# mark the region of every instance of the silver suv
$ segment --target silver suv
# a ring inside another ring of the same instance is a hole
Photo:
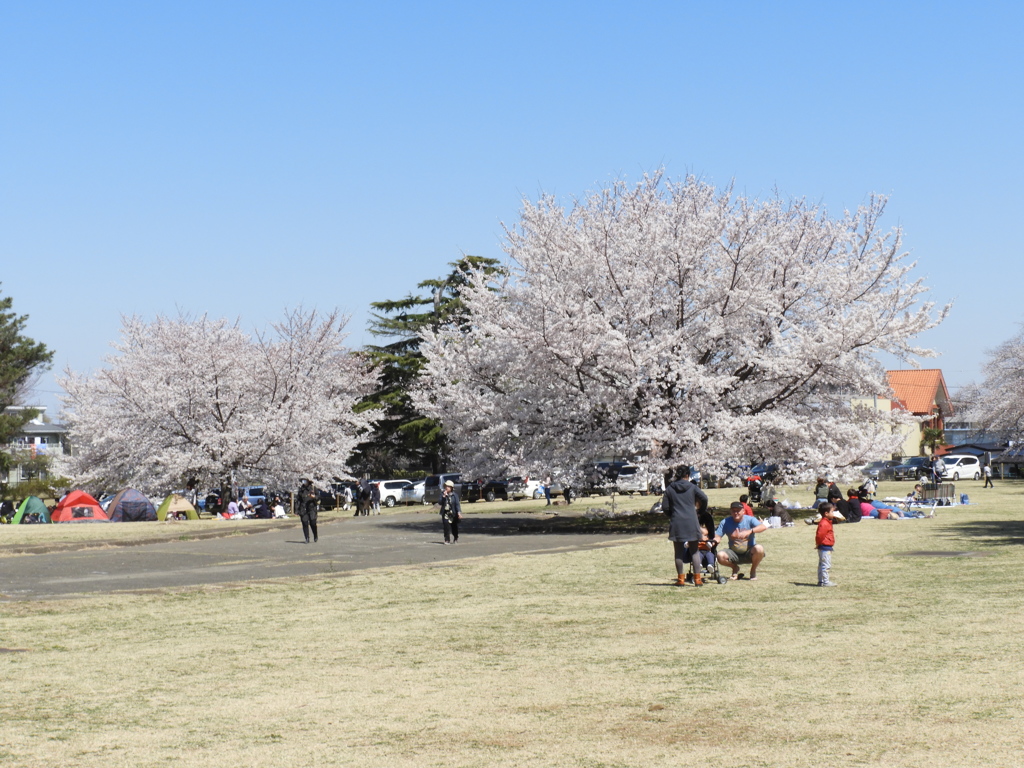
[[[461,496],[461,473],[448,473],[428,476],[425,481],[423,499],[423,504],[436,504],[440,502],[443,486],[446,481],[450,480],[456,485],[455,492]]]

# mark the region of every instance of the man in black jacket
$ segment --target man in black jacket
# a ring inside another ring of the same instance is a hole
[[[301,485],[298,494],[296,510],[300,518],[306,544],[310,543],[310,531],[312,531],[314,543],[318,541],[317,522],[317,495],[310,480],[304,479]]]

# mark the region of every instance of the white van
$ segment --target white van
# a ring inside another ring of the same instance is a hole
[[[977,480],[981,478],[982,466],[978,457],[973,455],[950,455],[942,457],[945,468],[942,479],[955,482],[961,479],[970,479]]]

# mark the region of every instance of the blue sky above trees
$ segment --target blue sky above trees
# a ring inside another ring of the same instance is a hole
[[[953,387],[979,377],[983,351],[1013,334],[1020,319],[1018,212],[1022,206],[1021,104],[1023,8],[1015,3],[576,3],[430,4],[240,3],[57,3],[5,3],[0,21],[0,279],[17,312],[30,314],[28,333],[55,351],[56,366],[95,369],[119,330],[121,314],[211,313],[260,328],[298,304],[349,311],[353,344],[365,344],[369,302],[400,297],[465,253],[501,257],[501,222],[515,223],[521,199],[547,191],[566,198],[662,167],[675,179],[689,172],[748,194],[806,197],[838,213],[877,192],[891,195],[886,224],[899,225],[936,302],[957,301],[950,319],[920,340],[943,353],[936,361]],[[40,400],[57,407],[50,378],[42,382]]]

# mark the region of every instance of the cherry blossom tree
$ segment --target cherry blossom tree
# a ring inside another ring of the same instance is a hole
[[[1024,439],[1024,328],[1013,337],[987,353],[987,360],[983,368],[984,380],[980,385],[974,384],[964,388],[959,394],[959,398],[966,406],[966,417],[986,432],[1003,434],[1008,439],[1018,442]]]
[[[417,400],[423,411],[440,419],[461,455],[464,469],[527,471],[545,467],[569,472],[588,460],[608,455],[647,455],[655,469],[686,463],[720,471],[732,462],[762,459],[794,462],[810,471],[858,464],[891,452],[901,440],[892,428],[904,416],[851,406],[851,397],[887,393],[881,351],[906,359],[931,354],[910,344],[916,335],[941,321],[949,307],[936,312],[901,248],[902,231],[879,229],[887,199],[874,195],[857,211],[834,218],[802,200],[751,200],[690,177],[676,184],[657,172],[631,187],[622,181],[563,208],[552,196],[524,204],[518,226],[506,229],[509,274],[477,277],[462,295],[473,324],[424,332],[427,378]]]
[[[360,437],[373,424],[373,411],[356,414],[352,406],[372,389],[375,380],[361,360],[343,346],[347,319],[336,313],[291,311],[267,333],[247,334],[237,324],[201,317],[158,318],[150,324],[136,317],[123,319],[122,336],[105,368],[89,376],[68,371],[60,383],[66,391],[64,418],[75,453],[70,469],[79,483],[112,486],[129,484],[144,490],[165,492],[190,480],[227,486],[231,479],[290,484],[305,476],[322,485],[346,473],[346,461]]]

